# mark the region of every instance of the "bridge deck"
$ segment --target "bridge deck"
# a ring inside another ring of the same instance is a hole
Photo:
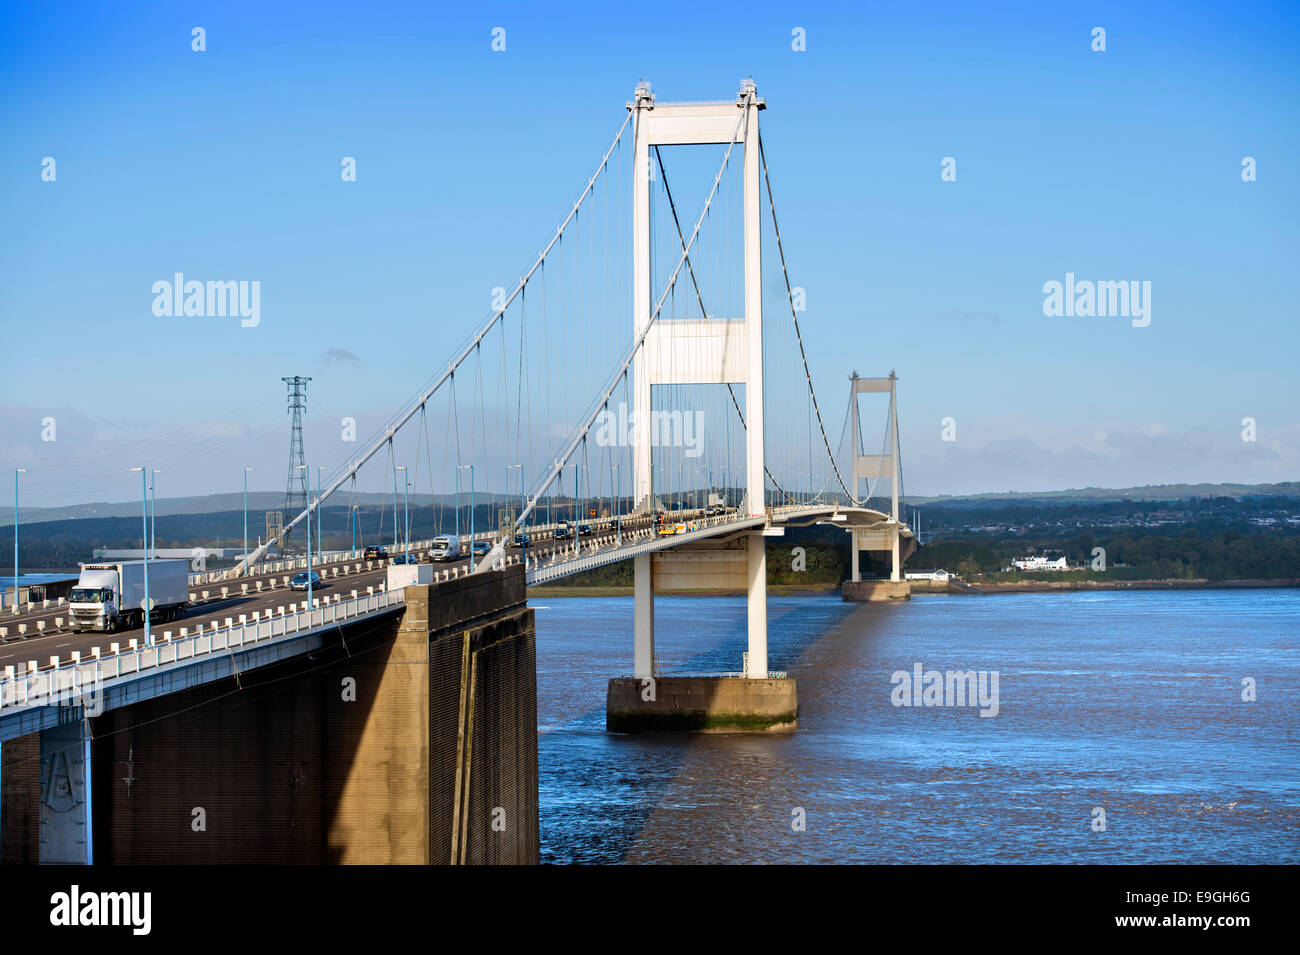
[[[554,548],[529,558],[527,582],[530,587],[646,554],[665,550],[708,539],[714,539],[765,527],[779,533],[786,527],[797,527],[820,523],[832,523],[843,528],[888,523],[890,518],[881,512],[862,508],[846,508],[831,504],[808,504],[776,507],[761,515],[726,515],[703,518],[688,522],[688,526],[698,525],[698,529],[672,535],[658,536],[653,527],[639,529],[619,539],[616,534],[598,537],[579,547]],[[900,530],[905,537],[910,537],[910,530],[904,526]]]

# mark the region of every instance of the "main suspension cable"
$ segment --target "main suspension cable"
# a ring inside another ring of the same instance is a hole
[[[854,504],[858,505],[862,503],[846,485],[831,451],[812,380],[799,324],[778,225],[775,210],[769,175],[760,134],[759,139],[759,153],[768,195],[774,231],[793,321],[802,361],[820,432],[837,479],[844,492]]]

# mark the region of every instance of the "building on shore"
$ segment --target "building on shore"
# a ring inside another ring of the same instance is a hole
[[[928,581],[943,583],[947,582],[951,575],[946,570],[940,569],[933,570],[910,570],[905,572],[905,579],[909,580]]]
[[[1050,559],[1044,556],[1031,556],[1012,560],[1012,569],[1026,571],[1064,571],[1069,569],[1065,555],[1055,559]]]

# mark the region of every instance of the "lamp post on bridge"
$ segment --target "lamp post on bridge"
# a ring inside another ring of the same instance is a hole
[[[243,508],[244,532],[243,551],[244,573],[246,577],[250,571],[248,565],[248,518],[247,495],[247,474],[254,468],[246,466],[243,470]]]
[[[147,467],[131,467],[131,471],[140,471],[142,478],[142,525],[144,565],[144,598],[141,602],[141,610],[143,618],[145,635],[145,646],[152,646],[152,641],[150,625],[151,608],[149,594],[148,574],[149,556],[149,533],[148,482],[149,474]],[[124,592],[121,597],[126,598]]]
[[[572,527],[574,554],[578,554],[578,544],[579,534],[578,525],[580,521],[579,504],[579,492],[578,465],[576,462],[572,465],[574,472],[573,511],[573,529]]]
[[[612,480],[613,510],[616,533],[616,542],[620,547],[622,542],[621,533],[621,504],[619,495],[618,474],[618,465],[617,460],[611,460],[612,474]]]
[[[309,498],[306,525],[307,539],[306,544],[308,565],[307,570],[307,606],[310,622],[310,614],[313,607],[313,568],[311,534],[311,502]],[[306,470],[308,466],[304,464],[295,465],[295,469],[301,469]],[[303,476],[309,479],[309,473]]]
[[[526,551],[528,538],[526,521],[523,517],[526,506],[526,493],[524,483],[524,464],[507,465],[507,471],[518,468],[520,472],[521,498],[521,520],[525,520],[520,529],[521,559],[525,568],[525,575],[527,570],[526,559]]]
[[[393,547],[395,551],[398,543],[398,520],[396,511],[398,506],[397,472],[398,466],[396,466],[394,460],[394,500],[393,523],[394,536],[393,537]],[[390,440],[390,453],[391,451],[391,438]]]
[[[577,527],[575,527],[575,554],[581,554],[580,533]],[[587,492],[590,493],[590,481],[588,464],[582,464],[582,469],[583,473],[587,480]],[[579,525],[587,515],[584,513],[579,516]],[[587,510],[584,497],[582,499],[584,503],[583,507],[583,511]],[[585,454],[585,445],[584,447],[584,456]],[[576,480],[576,471],[575,473],[575,482]]]
[[[458,500],[457,504],[459,516],[459,470],[467,468],[470,472],[470,496],[471,500],[470,509],[470,571],[474,572],[475,566],[474,544],[475,540],[475,520],[474,465],[457,465],[457,488]]]
[[[321,525],[321,472],[326,468],[323,466],[318,466],[317,485],[317,546],[318,556],[321,556],[323,561],[323,537]]]
[[[27,473],[27,469],[15,468],[15,495],[14,550],[14,585],[13,598],[15,611],[19,605],[19,592],[18,587],[19,563],[19,473]]]
[[[349,509],[349,519],[352,538],[351,557],[353,559],[357,558],[356,547],[356,530],[359,517],[356,501],[356,466],[352,465],[351,477],[352,483],[352,494],[351,498],[352,502]]]
[[[409,491],[410,483],[407,477],[407,466],[395,466],[395,471],[401,471],[404,484],[404,493],[405,509],[404,524],[405,528],[403,540],[403,554],[409,554]]]

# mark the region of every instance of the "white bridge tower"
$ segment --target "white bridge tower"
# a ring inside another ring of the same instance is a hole
[[[751,517],[765,514],[764,414],[759,115],[765,107],[751,80],[745,80],[734,102],[694,103],[656,103],[648,83],[640,83],[628,108],[633,114],[634,137],[633,176],[633,332],[638,337],[650,327],[652,311],[650,190],[651,186],[651,147],[704,144],[737,144],[743,148],[743,317],[689,320],[655,320],[633,364],[635,435],[633,448],[636,510],[650,511],[653,506],[650,433],[651,391],[655,385],[698,384],[744,384],[746,427],[746,493],[743,508]],[[748,650],[745,673],[747,677],[767,679],[766,559],[763,533],[758,530],[748,533],[744,561],[748,600]],[[635,677],[654,676],[653,558],[648,554],[635,557]],[[735,561],[734,552],[718,556]]]

